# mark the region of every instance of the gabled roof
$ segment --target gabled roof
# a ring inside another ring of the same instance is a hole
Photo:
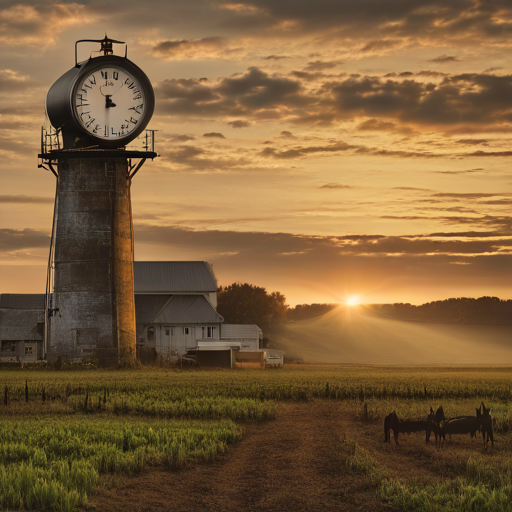
[[[147,295],[140,294],[135,296],[135,302],[136,320],[137,324],[141,323],[146,324],[152,323],[154,319],[159,313],[165,305],[166,303],[172,296],[168,295],[149,294]]]
[[[216,311],[212,305],[203,295],[199,296],[189,295],[179,295],[173,297],[169,302],[165,308],[153,321],[155,323],[171,323],[186,324],[219,323],[223,322],[223,318]]]
[[[216,311],[209,301],[202,295],[179,295],[175,296],[163,295],[141,295],[135,295],[136,317],[137,323],[149,324],[151,323],[164,324],[198,324],[219,323],[223,322],[223,318]]]
[[[38,310],[44,310],[45,294],[0,294],[0,308],[3,309]]]
[[[202,261],[134,261],[134,290],[136,294],[141,293],[160,293],[164,294],[183,293],[200,293],[215,292],[217,289],[217,283],[211,267],[209,263]]]

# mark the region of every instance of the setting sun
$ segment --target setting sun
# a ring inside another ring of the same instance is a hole
[[[360,304],[359,296],[355,295],[354,295],[347,298],[346,303],[349,306],[355,306]]]

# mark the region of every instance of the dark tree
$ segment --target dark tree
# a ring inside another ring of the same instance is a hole
[[[256,324],[265,333],[263,334],[274,332],[286,321],[286,316],[288,308],[286,304],[286,297],[279,292],[268,293],[265,288],[260,287],[245,283],[233,283],[232,285],[218,288],[218,305],[217,310],[223,317],[226,323],[251,324]]]

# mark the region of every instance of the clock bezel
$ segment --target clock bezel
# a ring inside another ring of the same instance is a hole
[[[74,80],[69,97],[69,105],[73,127],[81,133],[91,145],[112,149],[124,147],[143,132],[150,120],[154,111],[154,103],[155,105],[154,92],[150,80],[140,68],[126,58],[113,55],[106,55],[91,59],[81,66],[79,71]],[[117,67],[125,71],[134,77],[139,83],[142,89],[145,101],[145,107],[138,121],[138,125],[135,129],[125,136],[112,139],[108,139],[97,137],[86,129],[79,120],[76,105],[76,95],[81,82],[93,73],[107,66]]]

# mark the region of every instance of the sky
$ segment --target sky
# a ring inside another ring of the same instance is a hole
[[[156,96],[155,112],[148,128],[156,130],[157,160],[147,162],[133,179],[132,190],[136,260],[204,260],[212,263],[220,286],[244,281],[286,295],[288,304],[344,302],[354,295],[363,303],[409,302],[415,304],[455,297],[495,296],[512,299],[512,178],[511,174],[512,80],[512,4],[507,0],[257,0],[240,3],[218,0],[132,0],[65,2],[0,0],[0,293],[44,293],[55,188],[54,175],[37,167],[41,126],[45,125],[45,96],[52,83],[74,65],[75,40],[109,37],[128,42],[128,58],[141,67],[152,81]],[[78,60],[87,59],[96,45],[81,45]]]

